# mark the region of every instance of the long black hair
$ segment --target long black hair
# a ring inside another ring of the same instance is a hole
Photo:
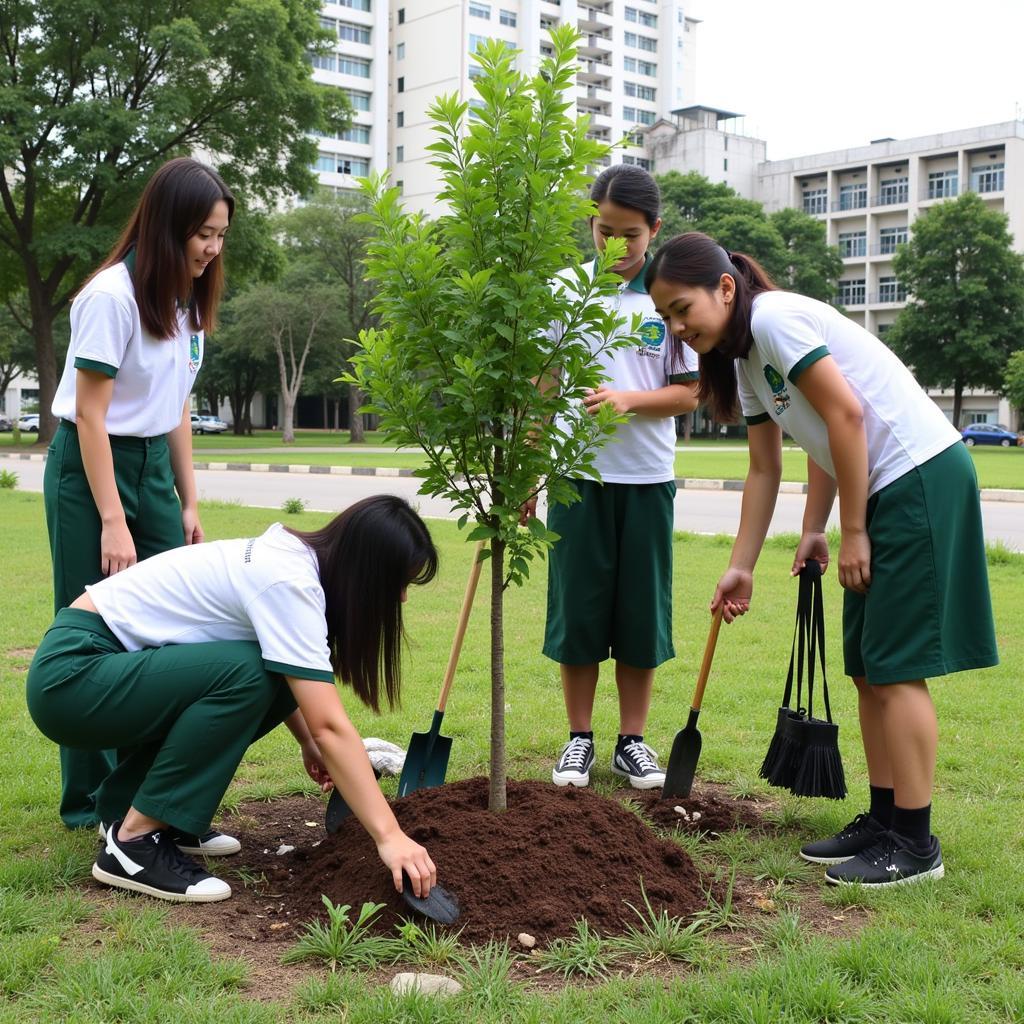
[[[618,164],[605,169],[592,183],[590,197],[595,204],[609,201],[619,206],[638,211],[643,215],[649,227],[654,228],[660,215],[661,195],[656,181],[647,171],[636,165]]]
[[[154,338],[167,339],[173,337],[178,329],[178,303],[187,302],[191,329],[211,333],[216,327],[217,311],[224,283],[221,255],[214,257],[200,277],[194,279],[187,259],[186,242],[198,232],[218,201],[225,201],[229,224],[233,216],[235,199],[223,180],[213,168],[191,158],[179,157],[164,163],[150,178],[122,234],[97,272],[122,261],[134,249],[135,263],[132,274],[141,324]]]
[[[778,288],[755,258],[742,253],[730,252],[709,236],[699,232],[687,232],[667,241],[655,254],[645,273],[645,284],[649,292],[656,280],[713,290],[718,287],[723,274],[729,274],[735,282],[735,294],[725,336],[717,347],[699,357],[698,401],[710,404],[714,419],[725,422],[734,420],[738,412],[738,396],[733,359],[746,357],[753,342],[751,319],[753,300],[758,294]]]
[[[288,530],[311,548],[318,558],[320,578],[326,600],[326,617],[331,660],[336,676],[352,687],[363,702],[379,713],[381,681],[389,708],[396,706],[400,693],[400,655],[403,636],[402,593],[409,585],[428,583],[437,573],[438,556],[426,525],[410,504],[398,496],[381,495],[365,498],[349,507],[319,531]]]

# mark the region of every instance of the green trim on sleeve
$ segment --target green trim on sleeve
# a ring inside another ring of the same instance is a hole
[[[787,375],[790,382],[796,384],[798,377],[810,366],[822,358],[830,354],[827,346],[823,345],[815,349],[805,355],[792,366]]]
[[[669,377],[669,384],[684,384],[698,381],[700,376],[699,372],[684,372],[686,373],[671,374]]]
[[[76,357],[74,361],[74,368],[98,372],[103,374],[110,378],[116,378],[119,368],[107,363],[82,357]]]
[[[752,416],[744,416],[747,427],[761,424],[770,420],[770,417],[768,413],[762,413]]]
[[[333,673],[318,669],[291,665],[284,663],[263,659],[264,664],[268,671],[274,672],[295,678],[334,683],[335,679]]]

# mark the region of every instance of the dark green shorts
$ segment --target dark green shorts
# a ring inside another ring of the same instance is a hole
[[[672,611],[672,549],[674,482],[651,484],[602,484],[586,479],[573,481],[582,499],[570,505],[554,505],[548,511],[548,527],[560,535],[550,554],[544,655],[562,664],[585,665],[612,659],[637,668],[654,668],[675,655],[671,637]]]
[[[977,480],[973,462],[964,444],[958,443],[883,488],[868,500],[867,527],[872,547],[870,588],[866,595],[845,591],[843,616],[845,670],[848,675],[866,678],[871,685],[904,682],[998,664]]]

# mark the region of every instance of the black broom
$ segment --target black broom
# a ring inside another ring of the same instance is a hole
[[[795,795],[827,798],[839,800],[844,798],[847,792],[838,741],[838,725],[833,722],[829,699],[825,665],[825,641],[822,584],[819,571],[818,575],[812,578],[813,603],[809,620],[808,693],[807,719],[801,724],[802,746],[796,762],[796,770],[790,788]],[[819,660],[821,668],[822,693],[827,717],[823,720],[813,718],[813,697],[815,666]]]

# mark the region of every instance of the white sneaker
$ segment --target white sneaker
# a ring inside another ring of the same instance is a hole
[[[662,788],[665,782],[665,772],[659,767],[656,752],[642,741],[636,740],[616,746],[611,766],[613,773],[627,779],[633,788],[642,789]]]

